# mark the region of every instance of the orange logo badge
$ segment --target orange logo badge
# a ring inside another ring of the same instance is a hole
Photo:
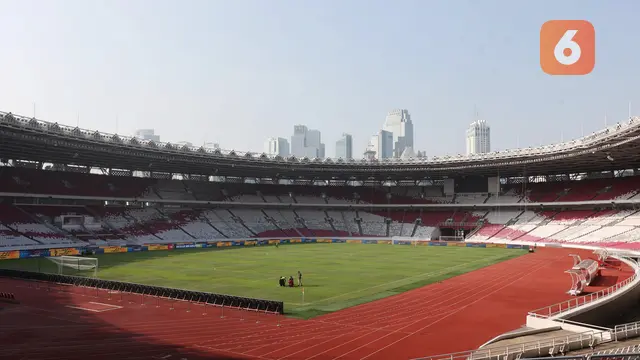
[[[543,24],[540,31],[540,64],[543,71],[550,75],[585,75],[590,73],[593,69],[595,65],[595,30],[593,26],[590,22],[583,20],[551,20]]]

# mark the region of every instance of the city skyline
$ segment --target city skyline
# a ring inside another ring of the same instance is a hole
[[[7,86],[0,88],[0,109],[31,117],[37,104],[36,118],[109,133],[132,134],[138,129],[155,129],[165,142],[217,143],[225,150],[262,152],[266,136],[290,137],[291,125],[301,123],[320,131],[326,144],[325,155],[335,155],[335,144],[343,132],[353,135],[354,158],[360,158],[372,135],[381,128],[380,116],[397,105],[410,110],[414,124],[414,151],[425,151],[430,157],[465,153],[464,131],[474,119],[473,108],[477,104],[492,127],[492,150],[533,147],[577,138],[603,128],[607,117],[610,125],[627,119],[629,101],[637,108],[640,100],[634,81],[640,74],[640,67],[634,61],[635,48],[627,49],[640,34],[640,30],[630,26],[640,3],[627,1],[567,0],[550,9],[530,3],[515,5],[505,0],[490,0],[481,4],[465,0],[424,2],[404,0],[395,3],[355,1],[341,2],[281,1],[275,4],[252,0],[240,2],[194,1],[188,5],[171,0],[160,3],[114,0],[98,3],[75,0],[42,2],[34,12],[33,3],[9,0],[0,4],[0,14],[7,28],[20,29],[3,42],[6,56],[0,59],[0,71]],[[591,75],[562,77],[545,75],[539,65],[539,32],[543,22],[553,19],[574,18],[590,20],[596,28],[597,66]],[[404,26],[379,26],[392,18],[402,18]]]
[[[412,158],[417,156],[413,149],[414,143],[413,125],[409,111],[405,109],[393,109],[387,113],[380,130],[370,138],[369,142],[363,150],[363,157],[373,157],[380,160],[390,158]],[[294,129],[290,144],[284,144],[285,138],[275,137],[265,139],[264,153],[270,155],[305,157],[310,158],[324,158],[329,157],[326,152],[325,145],[321,140],[321,131],[309,128],[305,124],[294,125]],[[354,159],[353,136],[344,132],[335,144],[334,158]],[[280,150],[285,148],[291,149],[286,152]]]

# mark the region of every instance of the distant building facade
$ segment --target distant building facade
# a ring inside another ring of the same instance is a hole
[[[399,158],[404,152],[407,147],[413,148],[414,142],[413,124],[408,110],[404,109],[394,109],[387,114],[382,130],[384,130],[393,134],[393,157]]]
[[[344,133],[340,139],[336,143],[336,152],[335,157],[347,160],[349,159],[353,159],[353,140],[351,135]]]
[[[325,158],[325,146],[321,139],[321,132],[318,130],[313,130],[304,125],[294,125],[294,132],[291,138],[291,155],[301,158],[303,157],[314,158]]]
[[[380,130],[377,134],[372,136],[365,152],[367,157],[372,157],[378,160],[386,159],[393,157],[393,135],[390,131]]]
[[[270,138],[265,141],[264,148],[264,152],[269,155],[277,156],[286,157],[290,155],[290,146],[288,140],[284,138],[279,137],[275,138]]]
[[[490,133],[490,127],[485,120],[477,120],[470,124],[470,125],[466,132],[466,154],[469,155],[471,154],[488,153],[491,151]]]
[[[160,142],[160,138],[158,134],[157,136],[154,129],[140,129],[135,132],[134,136],[139,139],[144,140],[156,142]]]

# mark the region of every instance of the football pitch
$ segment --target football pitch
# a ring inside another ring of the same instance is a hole
[[[424,246],[356,244],[298,244],[291,245],[214,249],[193,249],[97,255],[99,262],[98,278],[241,296],[283,301],[287,315],[308,318],[393,295],[481,268],[499,262],[520,256],[527,251],[513,249]],[[0,260],[0,267],[25,270],[56,273],[59,269],[51,260],[41,259]],[[300,287],[280,287],[277,282],[281,276],[296,278],[297,270],[303,273],[304,293]],[[65,269],[65,274],[78,275],[72,269]]]

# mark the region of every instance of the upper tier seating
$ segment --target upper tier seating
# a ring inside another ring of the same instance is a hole
[[[383,188],[379,187],[278,185],[218,183],[187,180],[162,180],[146,178],[102,175],[11,167],[0,167],[0,187],[5,192],[111,197],[143,197],[149,199],[228,201],[246,201],[242,198],[248,196],[259,202],[269,202],[334,203],[338,201],[349,203],[360,202],[382,204],[425,203],[472,204],[492,204],[526,202],[579,201],[594,200],[636,199],[640,192],[640,177],[605,178],[574,181],[529,183],[525,187],[521,184],[504,185],[500,195],[491,195],[484,193],[445,195],[442,186],[424,186]]]
[[[110,176],[53,171],[37,170],[24,168],[0,167],[0,188],[4,192],[28,193],[85,196],[112,197],[137,197],[144,193],[150,185],[154,183],[154,179]]]
[[[342,204],[415,204],[419,203],[452,204],[448,209],[401,210],[372,208],[365,210],[284,209],[254,208],[207,209],[179,208],[121,208],[93,206],[0,205],[0,246],[53,246],[75,244],[104,244],[189,242],[232,238],[330,236],[411,236],[429,238],[439,235],[438,228],[462,228],[473,233],[469,240],[500,242],[520,241],[537,242],[541,241],[589,244],[612,244],[616,246],[635,246],[640,243],[640,216],[633,211],[614,211],[572,210],[535,212],[501,208],[500,204],[542,202],[629,199],[640,199],[640,177],[632,177],[561,182],[536,183],[503,186],[503,193],[496,195],[481,193],[445,195],[442,186],[377,187],[280,185],[200,182],[189,180],[165,180],[38,170],[23,168],[1,167],[0,184],[4,192],[101,197],[116,197],[191,201],[200,200],[250,203]],[[86,224],[60,223],[56,219],[65,214],[76,214],[90,220]],[[462,205],[487,204],[496,208],[491,210],[469,210]]]

